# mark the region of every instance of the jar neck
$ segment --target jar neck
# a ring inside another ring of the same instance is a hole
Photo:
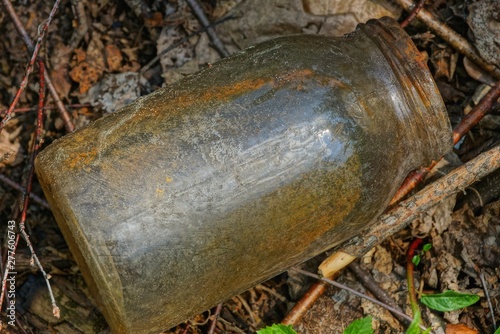
[[[453,146],[451,128],[444,103],[425,61],[426,57],[420,53],[410,38],[394,19],[387,17],[376,20],[370,20],[365,24],[361,24],[357,27],[378,46],[398,79],[400,85],[400,89],[405,105],[398,111],[407,132],[407,137],[415,139],[414,153],[419,157],[420,163],[429,164],[451,150]]]

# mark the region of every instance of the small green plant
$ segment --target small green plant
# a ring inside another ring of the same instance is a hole
[[[372,318],[370,317],[363,317],[365,318],[358,319],[354,321],[344,330],[343,334],[373,334],[374,332],[372,328]]]
[[[432,309],[443,312],[456,310],[464,308],[474,304],[481,298],[478,295],[461,293],[449,290],[443,293],[437,294],[431,294],[429,295],[423,294],[420,300],[423,304]]]
[[[257,334],[298,334],[293,330],[292,325],[288,326],[281,324],[273,324],[272,326],[268,326],[264,328],[257,331]]]
[[[412,259],[412,263],[417,267],[421,260],[421,257],[424,253],[428,251],[432,248],[432,244],[428,243],[423,246],[422,251],[418,252],[418,254],[414,255]]]

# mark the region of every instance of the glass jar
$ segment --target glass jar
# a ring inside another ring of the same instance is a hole
[[[393,19],[384,18],[359,25],[356,31],[341,38],[305,35],[282,37],[249,48],[138,100],[124,108],[56,141],[40,153],[36,161],[37,174],[54,214],[90,288],[114,333],[158,333],[354,236],[382,212],[409,171],[438,158],[452,148],[451,130],[443,102],[424,60],[410,39]]]

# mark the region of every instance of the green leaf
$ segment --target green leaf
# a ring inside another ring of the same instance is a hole
[[[269,326],[258,331],[257,330],[257,334],[297,334],[293,329],[291,325],[287,326],[282,324],[274,324],[271,326]]]
[[[419,265],[421,259],[419,255],[414,255],[412,259],[412,263],[416,266],[418,266],[418,263]]]
[[[423,295],[422,296],[420,301],[425,305],[432,309],[439,311],[451,311],[461,309],[469,306],[477,302],[481,298],[477,295],[471,294],[466,294],[448,290],[441,294]]]
[[[425,252],[429,251],[432,247],[432,244],[428,243],[429,244],[425,244],[423,247],[423,251]]]
[[[495,334],[500,334],[500,327],[498,328],[497,329],[494,333]]]
[[[373,329],[372,328],[372,318],[370,317],[363,317],[365,318],[358,319],[354,321],[344,330],[343,334],[370,334],[374,333]]]

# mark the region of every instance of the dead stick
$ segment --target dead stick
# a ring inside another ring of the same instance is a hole
[[[500,167],[500,145],[481,154],[477,157],[454,170],[440,179],[427,186],[416,194],[394,206],[391,210],[378,218],[375,223],[366,229],[357,240],[355,244],[344,247],[342,251],[355,257],[359,257],[363,255],[372,248],[379,244],[389,236],[399,231],[432,207],[441,202],[450,196],[456,194]]]
[[[423,7],[426,1],[427,0],[419,0],[419,1],[414,7],[406,19],[402,22],[400,24],[401,27],[404,28],[414,19]]]
[[[368,290],[374,294],[377,299],[403,313],[395,301],[378,285],[371,274],[367,271],[361,268],[357,262],[354,262],[349,265],[349,268],[363,284]],[[396,313],[392,313],[397,319],[409,326],[408,320]]]
[[[218,320],[218,318],[222,310],[223,304],[224,303],[219,303],[217,306],[213,315],[213,319],[210,326],[209,330],[208,330],[207,334],[213,334],[215,330]]]
[[[19,191],[23,192],[24,190],[22,186],[8,178],[4,175],[0,173],[0,181],[1,181],[13,188]],[[50,207],[48,203],[44,200],[35,194],[34,193],[30,193],[30,197],[36,202],[44,207],[48,209],[50,209]]]
[[[186,1],[192,10],[194,14],[200,22],[204,28],[207,27],[207,33],[209,37],[212,42],[214,47],[222,58],[228,57],[230,55],[222,42],[219,38],[215,31],[211,26],[210,22],[206,16],[203,10],[199,4],[197,0],[186,0]]]
[[[471,129],[474,126],[484,117],[486,113],[492,110],[494,104],[500,97],[500,80],[493,87],[480,101],[471,111],[470,113],[463,117],[459,124],[453,130],[453,144],[457,144]],[[413,190],[425,177],[436,164],[439,161],[434,161],[429,167],[423,167],[410,173],[405,179],[403,183],[390,202],[390,206],[398,202]]]
[[[395,206],[391,210],[380,217],[368,228],[361,233],[359,237],[355,238],[355,243],[343,247],[322,263],[320,267],[321,274],[325,277],[331,277],[357,258],[362,256],[389,236],[402,229],[424,212],[447,197],[464,189],[474,182],[484,177],[500,167],[500,146],[497,146],[463,165],[425,188],[415,195]],[[299,301],[291,311],[295,315],[286,317],[287,324],[294,324],[305,314],[315,301],[324,291],[324,287],[314,285],[306,294],[316,296],[312,299],[308,297],[303,301]]]
[[[498,79],[500,79],[500,68],[486,62],[466,39],[461,36],[448,26],[433,16],[429,11],[422,9],[417,13],[417,18],[421,21],[456,50],[465,56]],[[401,6],[407,11],[411,11],[414,5],[412,0],[395,0],[395,2]]]
[[[492,109],[493,104],[500,98],[500,81],[497,81],[493,87],[481,100],[471,111],[469,114],[465,115],[461,121],[453,131],[453,138],[454,144],[458,143],[463,136],[470,131],[470,129],[478,123],[484,116],[488,111]]]
[[[367,300],[386,309],[395,314],[397,314],[411,323],[412,318],[397,309],[396,309],[391,306],[381,302],[369,296],[359,292],[345,285],[332,280],[327,278],[322,277],[316,274],[311,273],[307,271],[295,267],[290,270],[292,270],[307,276],[318,279],[336,287],[347,291],[359,297]],[[422,330],[426,330],[425,326],[419,325]]]
[[[67,133],[74,131],[74,126],[72,122],[68,112],[64,106],[51,80],[50,75],[46,74],[45,77],[47,86],[58,108],[59,113],[61,118],[64,122]],[[3,0],[3,3],[16,28],[21,36],[28,49],[30,52],[36,49],[31,40],[20,20],[12,5],[9,0]],[[48,27],[55,11],[57,8],[60,0],[57,0],[45,25]]]
[[[294,306],[286,316],[286,317],[282,319],[282,323],[286,325],[291,325],[295,324],[304,316],[307,311],[326,290],[329,284],[321,280],[319,280],[312,285],[309,289]],[[327,278],[332,279],[332,276]]]

